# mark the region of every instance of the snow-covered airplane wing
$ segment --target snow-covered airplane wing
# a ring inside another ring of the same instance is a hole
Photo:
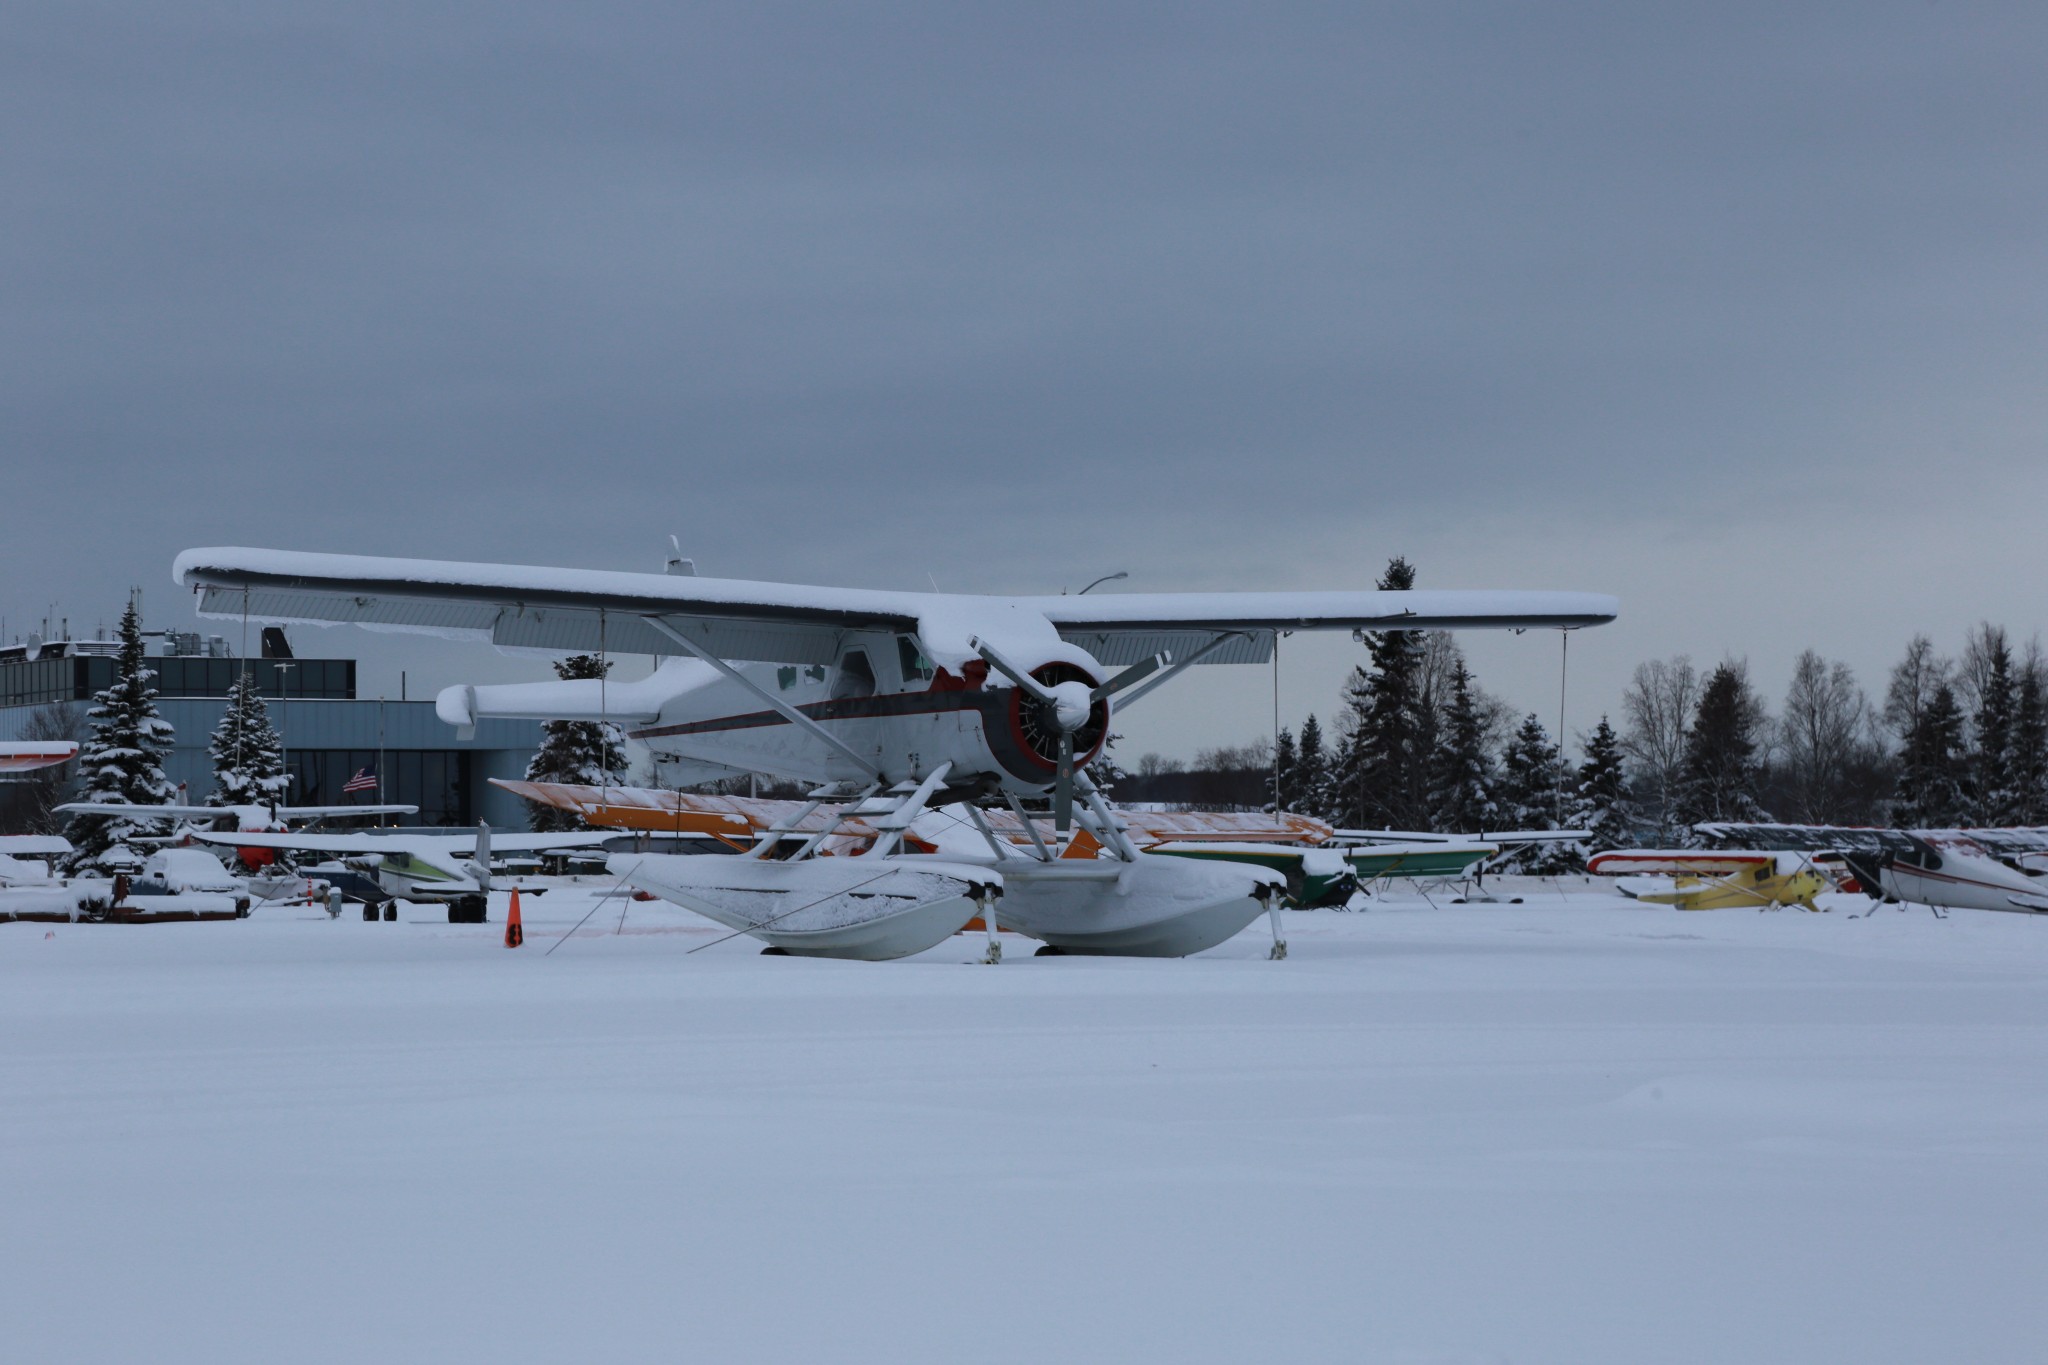
[[[679,649],[641,618],[656,614],[720,658],[825,665],[834,662],[842,632],[851,628],[912,632],[930,595],[668,575],[402,559],[239,548],[185,550],[174,562],[174,577],[199,592],[202,616],[305,622],[337,623],[475,639],[509,647],[674,655]]]
[[[30,771],[63,763],[76,756],[80,746],[74,741],[25,741],[7,740],[0,742],[0,773],[9,773]]]
[[[228,807],[182,804],[142,805],[122,803],[81,801],[62,804],[53,809],[66,813],[122,815],[174,819],[212,819],[225,816],[243,817],[244,812],[253,811],[265,819],[274,814],[279,819],[308,819],[347,815],[414,814],[419,808],[415,805],[300,806],[280,806],[273,811],[266,807]]]
[[[1164,651],[1183,658],[1227,632],[1242,632],[1241,638],[1205,657],[1204,663],[1262,662],[1268,659],[1275,631],[1581,628],[1608,623],[1619,613],[1618,599],[1604,594],[1538,591],[1411,590],[1407,591],[1324,591],[1082,595],[1022,599],[1023,603],[1043,613],[1064,638],[1109,665],[1136,663]]]
[[[398,852],[427,845],[405,835],[348,834],[229,832],[197,831],[192,837],[203,842],[233,847],[265,848],[296,851],[366,855],[387,852]]]
[[[225,846],[364,855],[397,852],[423,853],[438,857],[463,857],[472,855],[477,845],[477,834],[472,830],[445,835],[357,833],[195,833],[195,839]],[[606,831],[575,833],[495,833],[491,835],[492,854],[602,846],[617,833]]]
[[[360,625],[485,640],[501,646],[673,655],[677,645],[642,618],[653,616],[721,659],[806,664],[832,664],[846,629],[918,632],[931,656],[949,668],[976,657],[976,638],[1021,641],[1056,633],[1106,664],[1134,663],[1166,650],[1184,658],[1228,636],[1203,662],[1262,662],[1278,631],[1571,628],[1603,624],[1618,614],[1617,600],[1601,594],[1515,591],[1277,592],[1031,596],[932,594],[547,567],[462,563],[241,548],[188,549],[174,561],[175,579],[199,592],[202,616]]]
[[[274,814],[282,819],[316,819],[351,815],[416,814],[419,807],[409,804],[388,804],[382,805],[283,806],[277,807]]]
[[[60,804],[53,808],[56,812],[68,814],[88,814],[117,815],[149,819],[175,819],[217,816],[232,813],[219,808],[172,804],[160,805],[144,805],[131,803],[79,801]]]

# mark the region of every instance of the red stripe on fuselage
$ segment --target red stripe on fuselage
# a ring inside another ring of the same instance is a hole
[[[835,699],[798,705],[795,709],[819,721],[884,718],[983,709],[976,699],[984,694],[968,692],[922,692]],[[628,732],[635,739],[714,733],[792,723],[778,711],[767,710],[649,728]]]

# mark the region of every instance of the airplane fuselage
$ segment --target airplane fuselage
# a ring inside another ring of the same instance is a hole
[[[852,632],[834,665],[739,664],[734,667],[747,680],[804,715],[875,767],[884,782],[918,781],[942,764],[951,764],[954,779],[983,774],[1018,795],[1043,792],[1054,779],[1057,738],[1043,730],[1036,710],[1014,687],[989,685],[984,667],[969,663],[962,676],[931,667],[908,636]],[[656,719],[626,724],[626,733],[661,755],[805,781],[871,782],[872,776],[817,732],[768,705],[745,684],[703,668],[686,673],[690,684],[661,702]],[[1098,682],[1108,672],[1076,648],[1032,668],[1041,680]],[[1109,704],[1105,698],[1075,737],[1076,759],[1084,763],[1098,752],[1108,732]]]

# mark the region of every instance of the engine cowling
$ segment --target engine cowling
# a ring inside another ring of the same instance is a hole
[[[1106,698],[1096,699],[1086,696],[1100,681],[1078,665],[1056,660],[1031,670],[1031,676],[1054,693],[1056,705],[1078,709],[1085,702],[1085,718],[1071,730],[1076,766],[1083,766],[1097,755],[1108,736],[1111,706]],[[1049,776],[1056,768],[1063,727],[1042,703],[1019,688],[1012,688],[1008,709],[1014,735],[1027,756],[1042,766]]]

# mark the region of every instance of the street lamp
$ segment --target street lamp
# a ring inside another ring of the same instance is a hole
[[[279,728],[280,762],[285,771],[287,782],[285,798],[288,803],[291,799],[290,780],[291,775],[288,759],[288,673],[296,664],[283,661],[272,661],[279,680],[280,692],[280,711]]]
[[[1119,571],[1099,578],[1090,583],[1079,591],[1078,595],[1084,595],[1093,588],[1105,582],[1123,580],[1129,577],[1128,571]]]

